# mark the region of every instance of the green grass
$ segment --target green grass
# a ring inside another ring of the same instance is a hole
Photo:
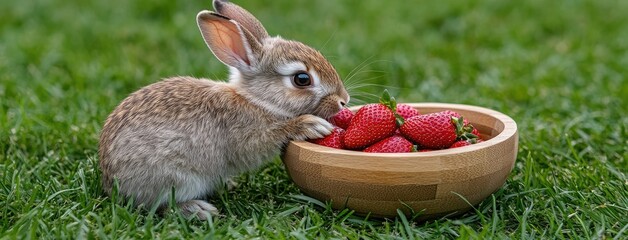
[[[628,116],[628,27],[628,1],[497,1],[386,1],[374,0],[314,1],[298,0],[266,1],[237,1],[260,18],[270,33],[302,41],[321,50],[344,77],[363,87],[353,90],[354,104],[375,101],[371,96],[387,88],[403,102],[449,102],[479,105],[506,113],[517,121],[520,131],[520,148],[515,168],[504,186],[472,211],[460,217],[427,222],[417,222],[403,218],[380,220],[359,218],[348,211],[331,210],[328,205],[303,197],[277,159],[260,170],[239,176],[240,187],[211,199],[225,215],[207,222],[184,219],[174,212],[159,217],[148,211],[117,204],[101,193],[97,163],[97,137],[107,114],[128,94],[163,77],[181,75],[225,79],[228,71],[209,53],[198,32],[194,17],[199,10],[209,8],[210,1],[124,0],[94,1],[33,0],[29,1],[0,1],[0,183],[0,234],[1,238],[212,238],[400,238],[494,238],[625,239],[628,235]]]

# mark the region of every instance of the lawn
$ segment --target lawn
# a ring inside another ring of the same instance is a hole
[[[108,239],[133,238],[366,238],[412,239],[417,238],[491,238],[626,239],[628,235],[628,85],[628,1],[541,1],[457,0],[437,1],[390,1],[368,0],[318,1],[294,0],[256,1],[233,0],[258,16],[270,33],[307,43],[326,55],[352,90],[352,105],[376,101],[374,97],[387,87],[402,102],[442,102],[472,104],[494,109],[511,116],[518,124],[520,135],[518,158],[512,173],[503,187],[469,213],[455,218],[424,222],[401,218],[384,220],[359,217],[348,211],[331,210],[326,204],[305,198],[290,180],[278,158],[258,171],[238,176],[239,187],[219,194],[211,200],[225,215],[206,222],[184,219],[174,211],[162,216],[120,204],[102,194],[99,179],[97,152],[99,132],[106,117],[120,101],[132,92],[163,77],[182,75],[223,79],[227,78],[227,68],[214,58],[203,42],[195,22],[196,12],[210,8],[210,1],[135,0],[81,1],[42,0],[20,1],[0,1],[0,188],[0,238],[93,238]]]

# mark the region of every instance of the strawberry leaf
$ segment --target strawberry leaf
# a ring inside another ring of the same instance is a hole
[[[403,117],[400,116],[396,111],[397,102],[395,98],[390,96],[390,95],[387,89],[385,89],[381,97],[380,98],[380,103],[390,109],[394,115],[396,122],[396,123],[398,127],[402,125],[403,125],[404,121]]]
[[[456,133],[457,137],[456,139],[461,140],[468,140],[480,138],[476,135],[471,133],[473,131],[474,127],[470,124],[469,124],[465,126],[464,123],[464,119],[462,116],[458,118],[451,116],[451,121],[455,128]]]
[[[455,129],[456,134],[458,137],[462,135],[464,133],[464,129],[463,122],[464,121],[463,117],[458,118],[453,116],[450,117],[450,118],[453,125]]]
[[[461,138],[469,140],[473,139],[477,139],[478,137],[477,135],[470,133],[463,133],[465,134],[461,135]]]
[[[390,96],[390,95],[387,89],[385,89],[381,97],[380,98],[380,103],[388,108],[393,112],[396,112],[396,107],[397,103],[395,98]]]
[[[391,100],[391,97],[387,89],[385,89],[381,97],[380,98],[380,103],[385,104],[383,105],[387,105]]]

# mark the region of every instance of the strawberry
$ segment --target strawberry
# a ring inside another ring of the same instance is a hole
[[[404,124],[400,128],[401,133],[405,136],[423,147],[434,149],[440,149],[447,148],[453,144],[456,140],[466,140],[478,138],[472,134],[473,127],[469,124],[466,126],[464,125],[465,119],[457,113],[448,110],[440,112],[416,116],[406,120]]]
[[[473,131],[472,129],[471,134],[475,135],[476,137],[477,135],[478,140],[481,140],[480,134],[478,130],[476,129],[478,128],[473,128]]]
[[[454,141],[454,145],[453,143],[449,148],[456,148],[460,147],[472,145],[470,144],[473,144],[468,141],[464,140],[459,140],[455,142]]]
[[[420,115],[420,112],[414,108],[408,105],[404,104],[399,104],[398,103],[396,112],[404,119],[406,119],[410,118],[414,116]]]
[[[399,129],[400,128],[397,128],[394,133],[393,135],[400,135],[401,136],[402,135]]]
[[[438,113],[443,114],[451,116],[458,118],[459,118],[463,117],[458,113],[450,110],[445,110]]]
[[[370,146],[363,150],[365,152],[389,153],[416,152],[416,146],[414,146],[412,142],[409,141],[403,137],[398,135],[394,135],[384,139]]]
[[[380,103],[374,104],[368,104],[360,108],[355,114],[346,131],[344,141],[344,145],[349,149],[362,149],[394,134],[397,127],[397,123],[404,121],[396,113],[396,103],[395,99],[391,97],[385,89],[384,93],[380,99]]]
[[[339,127],[335,126],[333,130],[332,129],[332,133],[323,138],[317,139],[315,139],[307,140],[313,143],[317,144],[334,148],[343,149],[344,149],[343,138],[344,140],[345,130]]]
[[[341,128],[346,130],[350,122],[354,115],[352,111],[347,108],[343,108],[340,112],[335,115],[330,119],[330,123]]]
[[[474,138],[475,139],[463,140],[459,140],[457,141],[448,148],[455,148],[459,147],[468,146],[477,143],[482,142],[482,140]]]
[[[413,117],[405,120],[405,123],[400,128],[401,133],[408,138],[423,147],[434,149],[438,149],[447,148],[455,142],[457,137],[456,129],[451,122],[452,117],[448,114],[438,113],[431,113]]]

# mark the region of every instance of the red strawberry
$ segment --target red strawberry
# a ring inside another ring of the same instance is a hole
[[[347,108],[343,108],[340,112],[335,115],[330,119],[330,123],[343,129],[347,129],[347,128],[350,123],[351,119],[353,118],[354,114],[352,111]]]
[[[448,148],[455,148],[459,147],[468,146],[477,143],[482,142],[482,140],[478,139],[471,139],[467,140],[459,140],[457,141]]]
[[[458,118],[461,118],[461,115],[459,113],[449,110],[443,110],[445,111],[438,112],[438,113],[451,116]]]
[[[414,108],[408,105],[404,104],[398,104],[397,107],[397,111],[396,109],[397,114],[398,114],[405,119],[411,118],[411,117],[415,116],[420,115],[420,112]]]
[[[476,129],[478,128],[472,128],[474,129],[470,132],[474,135],[477,136],[478,140],[482,139],[480,138],[480,134],[478,130]]]
[[[456,133],[456,128],[452,125],[452,115],[440,113],[431,113],[413,117],[405,120],[404,124],[400,128],[401,133],[408,138],[423,147],[434,149],[439,149],[446,148],[453,144],[458,136]]]
[[[448,148],[456,148],[460,147],[472,145],[470,144],[473,144],[468,141],[464,140],[461,140],[457,141]]]
[[[373,144],[393,134],[396,128],[396,120],[392,111],[387,107],[382,104],[369,104],[359,109],[347,129],[344,142],[345,146],[350,149],[360,149]]]
[[[380,103],[374,104],[368,104],[359,109],[354,116],[347,129],[344,140],[344,145],[349,149],[362,149],[388,137],[393,135],[397,127],[398,115],[395,114],[396,102],[388,93],[388,91],[384,91],[383,95],[380,99]]]
[[[384,139],[370,146],[363,150],[365,152],[389,153],[395,153],[412,152],[416,151],[416,147],[409,141],[403,137],[398,135],[395,135]]]
[[[343,149],[344,149],[343,138],[344,140],[345,130],[341,128],[336,126],[333,130],[332,133],[323,138],[318,139],[314,139],[308,140],[311,142],[317,144],[334,148]]]

